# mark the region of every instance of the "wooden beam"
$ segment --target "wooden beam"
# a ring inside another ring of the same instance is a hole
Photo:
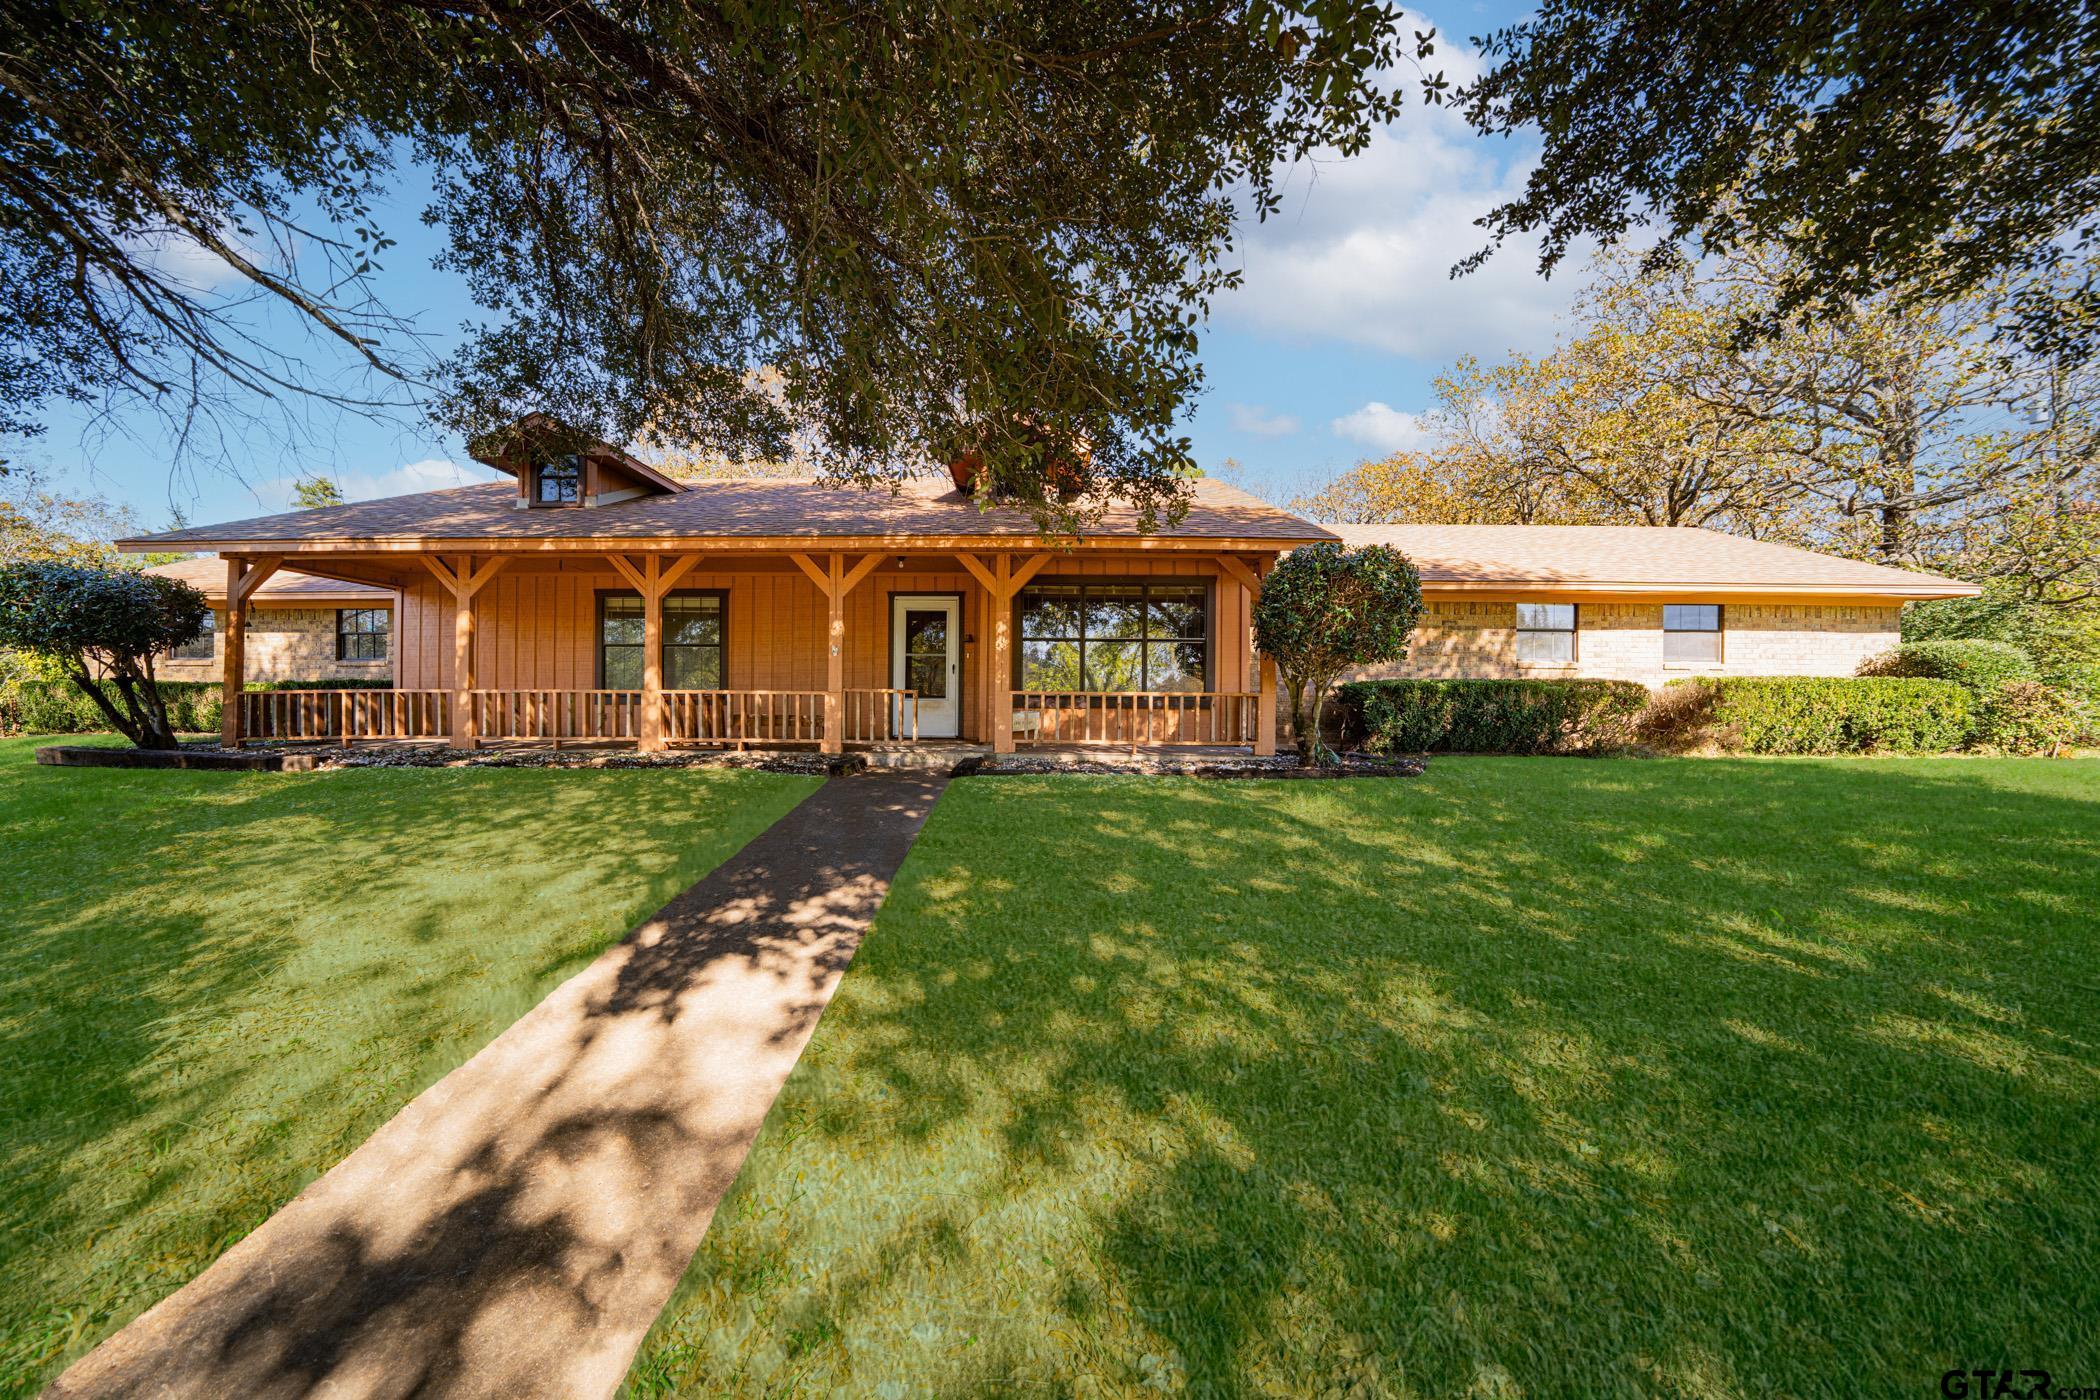
[[[1032,580],[1041,569],[1051,562],[1053,554],[1047,551],[1036,554],[1013,571],[1010,581],[1010,589],[1015,592]]]
[[[607,554],[607,561],[629,584],[646,597],[648,590],[641,573],[623,556],[616,554]]]
[[[1256,730],[1253,750],[1256,756],[1271,756],[1277,751],[1277,672],[1274,660],[1265,653],[1259,656],[1259,678],[1257,698]],[[1260,567],[1250,599],[1250,637],[1252,633],[1251,605],[1274,562],[1264,561]]]
[[[659,590],[666,593],[672,588],[701,562],[703,556],[696,554],[690,554],[675,560],[662,574],[659,584]]]
[[[661,560],[652,554],[646,557],[638,585],[642,595],[644,611],[643,659],[641,712],[637,747],[640,752],[653,753],[665,748],[662,732],[662,654],[663,634]]]
[[[996,611],[992,621],[992,693],[995,698],[992,739],[995,753],[1014,752],[1011,641],[1011,603],[1014,593],[1011,555],[1002,553],[997,558],[992,594]]]
[[[481,588],[508,564],[509,556],[496,555],[489,558],[478,568],[474,569],[465,579],[462,586],[469,597],[479,592]]]
[[[253,595],[256,590],[282,567],[284,560],[280,557],[266,557],[257,560],[247,568],[240,583],[240,600],[244,602]],[[233,597],[229,592],[229,602]]]
[[[221,742],[226,748],[239,748],[243,738],[241,709],[245,675],[245,633],[248,589],[242,586],[249,567],[246,560],[238,556],[227,556],[227,570],[225,635],[223,644]]]
[[[879,564],[883,556],[879,553],[870,552],[854,568],[845,574],[841,586],[841,598],[849,596],[856,587],[869,576]]]
[[[1258,593],[1261,586],[1259,577],[1242,561],[1233,555],[1218,555],[1217,562],[1226,573],[1238,581],[1249,593]]]
[[[460,581],[438,557],[431,555],[419,556],[423,564],[444,586],[448,592],[456,596],[460,586]]]
[[[788,556],[810,579],[822,594],[829,598],[832,585],[832,579],[826,570],[819,567],[806,553],[792,552]]]
[[[472,556],[461,555],[455,559],[451,571],[460,582],[454,587],[454,677],[450,741],[453,747],[471,749],[478,746],[478,726],[472,695],[474,687],[473,646],[477,621],[473,594],[466,585],[473,577]]]
[[[828,566],[824,588],[828,603],[828,625],[827,686],[824,705],[824,730],[821,740],[821,750],[826,753],[841,753],[843,748],[844,702],[843,652],[845,640],[844,609],[846,593],[844,555],[832,552],[827,559]]]
[[[996,592],[997,584],[992,572],[972,554],[957,552],[956,557],[988,593]]]

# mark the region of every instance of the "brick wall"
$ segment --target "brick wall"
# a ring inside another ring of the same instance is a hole
[[[1661,603],[1583,603],[1578,607],[1576,661],[1570,666],[1523,664],[1516,660],[1516,603],[1436,599],[1428,601],[1405,663],[1367,670],[1350,678],[1391,677],[1426,678],[1589,677],[1634,680],[1657,687],[1678,676],[1698,674],[1765,675],[1850,675],[1863,658],[1892,648],[1898,641],[1899,606],[1725,603],[1721,664],[1705,666],[1665,665]]]
[[[387,661],[354,663],[336,661],[336,609],[256,607],[250,614],[246,637],[245,681],[261,681],[369,679],[375,686],[391,686],[393,637],[389,636]],[[213,657],[208,660],[161,659],[156,662],[156,672],[162,679],[217,681],[223,676],[225,613],[214,609]]]

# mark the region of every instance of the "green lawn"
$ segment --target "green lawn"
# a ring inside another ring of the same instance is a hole
[[[814,786],[814,779],[719,771],[371,770],[297,776],[45,769],[30,764],[32,741],[0,741],[0,1395],[28,1393],[115,1326],[181,1284],[628,927],[756,834]]]
[[[2048,1367],[2062,1384],[2100,1380],[2100,761],[1625,761],[1448,759],[1419,782],[1307,785],[1059,778],[957,782],[940,805],[630,1383],[638,1394],[1096,1394],[1162,1389],[1214,1395],[1931,1395],[1950,1366]]]

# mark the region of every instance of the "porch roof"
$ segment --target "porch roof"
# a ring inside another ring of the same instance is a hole
[[[804,481],[771,479],[701,482],[686,490],[586,508],[520,508],[513,483],[489,483],[203,526],[118,541],[127,550],[179,548],[244,553],[353,552],[361,548],[402,549],[428,544],[505,548],[576,548],[598,543],[730,541],[804,546],[812,538],[886,546],[965,540],[1023,542],[1038,537],[1034,520],[1013,507],[983,508],[942,481],[909,480],[894,492],[867,491]],[[1199,477],[1186,517],[1143,534],[1135,510],[1118,502],[1088,531],[1083,542],[1131,541],[1288,546],[1335,539],[1333,534],[1224,483]]]
[[[287,608],[342,604],[360,607],[393,607],[394,590],[374,585],[334,580],[288,569],[278,570],[254,590],[253,598],[257,606]],[[197,588],[210,604],[224,604],[226,595],[227,563],[219,558],[201,558],[176,561],[146,569],[145,573],[176,579]]]

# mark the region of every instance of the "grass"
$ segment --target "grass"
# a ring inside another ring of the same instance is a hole
[[[115,1327],[180,1285],[626,929],[777,818],[815,784],[811,779],[719,771],[369,770],[299,776],[35,768],[29,740],[0,741],[0,1395],[28,1394]]]
[[[1448,760],[1422,781],[1323,785],[1054,778],[962,781],[942,801],[680,1289],[628,1378],[636,1395],[805,1394],[1688,1396],[1931,1394],[1948,1367],[2048,1367],[2062,1384],[2100,1380],[2100,762]]]

